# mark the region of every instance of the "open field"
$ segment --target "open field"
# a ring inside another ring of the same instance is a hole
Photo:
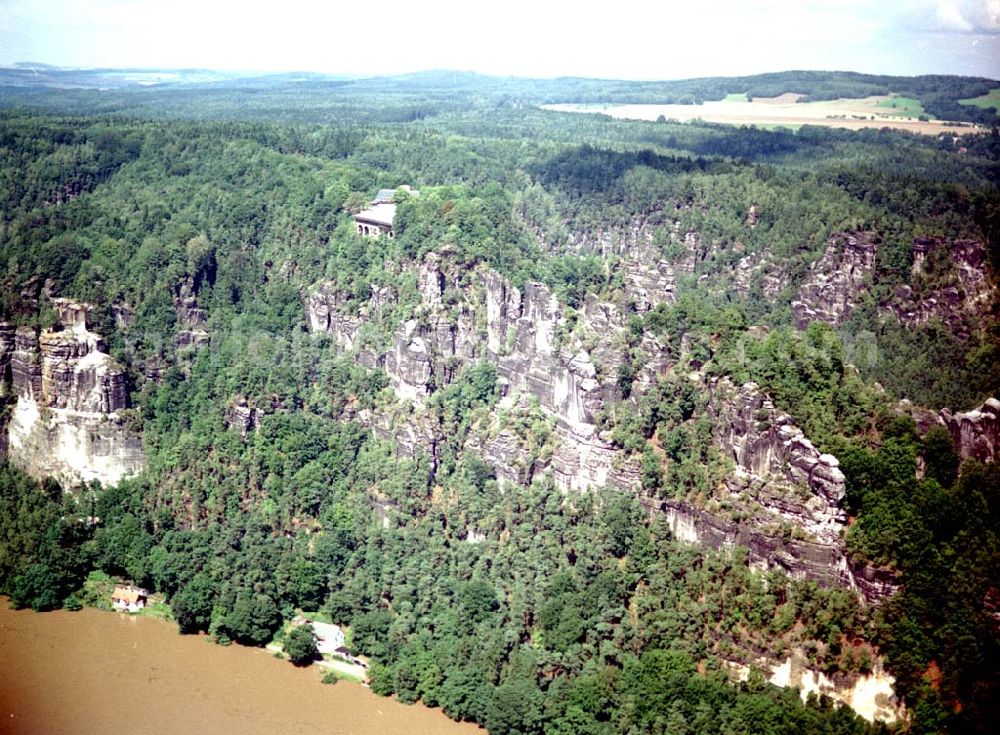
[[[915,118],[925,114],[925,110],[919,100],[912,98],[895,95],[893,95],[885,99],[880,100],[876,106],[891,115],[905,117]]]
[[[922,109],[917,101],[899,97],[875,96],[859,99],[844,99],[805,103],[796,102],[800,95],[785,94],[772,98],[756,98],[752,101],[738,101],[738,95],[732,95],[721,101],[706,102],[700,105],[657,104],[633,104],[611,105],[589,104],[562,104],[544,105],[545,109],[568,112],[598,113],[621,119],[656,120],[661,116],[683,122],[695,120],[727,124],[798,128],[803,125],[819,125],[847,129],[880,128],[886,127],[931,135],[947,132],[956,133],[985,130],[981,127],[938,120],[922,121],[912,116],[921,114]]]
[[[988,94],[978,97],[958,100],[960,104],[974,106],[986,109],[991,108],[1000,113],[1000,87],[991,90]]]

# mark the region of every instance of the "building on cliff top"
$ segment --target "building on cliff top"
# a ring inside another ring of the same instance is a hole
[[[394,202],[397,189],[381,189],[370,203],[368,208],[354,215],[358,234],[369,237],[376,237],[384,234],[390,238],[394,238],[393,224],[397,206]],[[398,188],[412,196],[418,196],[419,192],[406,185]]]
[[[136,612],[144,608],[146,604],[148,596],[148,592],[142,588],[129,585],[116,585],[111,596],[112,607],[117,610],[131,612]]]

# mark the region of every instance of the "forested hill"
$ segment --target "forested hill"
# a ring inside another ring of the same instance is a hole
[[[353,652],[372,657],[371,688],[508,734],[990,732],[1000,716],[1000,483],[999,136],[963,128],[934,137],[805,127],[795,132],[562,115],[491,93],[447,95],[448,73],[408,80],[283,81],[271,90],[232,83],[111,90],[4,87],[0,129],[0,575],[0,593],[37,610],[99,603],[106,574],[149,587],[184,632],[208,631],[218,642],[258,645],[281,639],[300,611],[347,626]],[[393,236],[364,237],[353,218],[392,187]],[[395,85],[426,84],[441,95],[399,91]],[[822,688],[803,700],[793,688],[811,682]]]
[[[271,74],[224,72],[192,69],[172,70],[138,69],[64,69],[38,64],[24,64],[0,69],[0,105],[25,106],[64,112],[125,112],[148,115],[215,116],[250,115],[257,119],[323,120],[322,112],[334,112],[345,103],[378,94],[383,107],[388,99],[424,104],[415,111],[420,117],[471,105],[577,103],[699,104],[745,94],[750,98],[798,94],[804,102],[896,94],[917,100],[928,115],[938,119],[994,125],[1000,120],[996,106],[959,103],[987,96],[1000,82],[986,78],[943,75],[903,77],[836,71],[791,71],[740,77],[712,77],[665,81],[629,81],[568,77],[549,79],[489,76],[470,72],[439,70],[392,76],[354,78],[308,72]]]

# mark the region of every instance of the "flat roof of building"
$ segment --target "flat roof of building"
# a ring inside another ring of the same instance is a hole
[[[355,220],[386,226],[392,226],[397,205],[392,203],[380,203],[372,206],[362,211],[355,215]]]

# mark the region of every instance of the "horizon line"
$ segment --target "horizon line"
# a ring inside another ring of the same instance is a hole
[[[71,72],[208,72],[223,74],[253,76],[281,76],[304,74],[333,77],[355,81],[439,73],[463,74],[495,79],[546,80],[556,81],[573,79],[644,83],[673,82],[694,80],[730,78],[735,79],[757,77],[775,74],[806,73],[851,74],[897,78],[946,77],[1000,81],[994,77],[940,72],[907,75],[845,69],[803,68],[790,68],[746,74],[715,74],[675,77],[664,77],[632,78],[617,76],[593,76],[572,74],[540,75],[501,74],[467,69],[443,67],[426,67],[402,71],[377,72],[320,71],[306,68],[286,70],[273,69],[227,68],[204,66],[153,66],[131,65],[113,66],[61,65],[38,61],[16,61],[12,62],[0,62],[0,69],[23,70],[44,70]]]

